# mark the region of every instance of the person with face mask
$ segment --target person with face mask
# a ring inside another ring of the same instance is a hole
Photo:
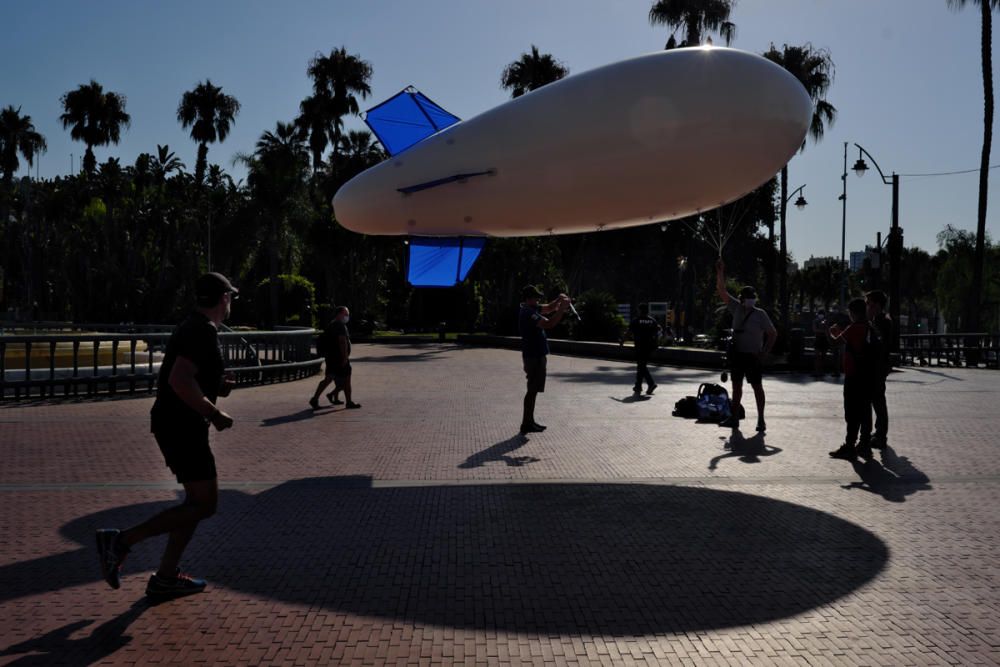
[[[756,306],[756,290],[751,286],[742,287],[738,298],[728,293],[725,282],[725,267],[721,257],[717,262],[717,293],[726,304],[733,319],[733,344],[729,359],[733,387],[732,406],[732,416],[719,425],[737,427],[745,414],[741,402],[744,377],[753,389],[757,408],[757,421],[756,430],[763,433],[767,428],[764,417],[765,394],[762,382],[762,363],[770,353],[777,338],[777,331],[766,312]]]
[[[324,339],[323,352],[325,359],[325,377],[319,383],[309,404],[314,410],[319,409],[319,397],[323,391],[333,381],[335,388],[326,396],[331,404],[341,404],[337,395],[343,390],[347,409],[357,409],[362,406],[352,401],[352,368],[350,363],[351,343],[347,325],[350,320],[349,308],[342,306],[335,309],[333,321],[327,326],[322,335]]]

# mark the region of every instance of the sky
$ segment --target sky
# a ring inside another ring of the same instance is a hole
[[[235,154],[251,152],[261,133],[295,117],[299,102],[309,94],[308,60],[342,46],[373,65],[372,95],[360,104],[365,110],[411,84],[460,118],[472,117],[508,99],[498,82],[503,68],[535,45],[558,59],[574,73],[663,48],[668,32],[647,22],[651,0],[296,0],[284,3],[249,0],[124,1],[4,0],[0,39],[0,106],[19,106],[49,142],[36,170],[43,178],[69,173],[72,153],[77,169],[84,149],[59,124],[61,95],[94,78],[107,89],[125,95],[132,123],[117,146],[96,148],[98,162],[114,156],[131,165],[138,154],[167,143],[193,172],[197,147],[175,119],[181,94],[207,78],[240,101],[242,109],[227,141],[209,147],[209,159],[241,178],[243,171],[232,163]],[[738,0],[731,18],[738,28],[733,47],[762,54],[772,44],[811,45],[828,50],[835,64],[835,79],[826,99],[837,108],[837,120],[818,144],[812,142],[789,163],[789,190],[804,184],[808,207],[788,211],[788,246],[795,259],[840,255],[842,218],[841,193],[845,142],[849,143],[848,170],[858,157],[855,141],[872,154],[885,173],[900,172],[900,219],[906,245],[937,251],[936,235],[946,224],[975,231],[983,121],[979,10],[950,11],[945,0]],[[874,243],[877,231],[888,235],[892,192],[872,168],[863,178],[848,171],[846,232],[848,253]],[[987,232],[1000,239],[1000,185],[991,183]],[[936,177],[907,175],[969,170],[974,173]],[[347,127],[364,128],[361,119],[352,119]]]

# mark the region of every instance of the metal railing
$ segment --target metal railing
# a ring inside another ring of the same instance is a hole
[[[154,392],[164,350],[171,334],[161,330],[149,333],[24,334],[0,336],[0,400],[92,396],[101,393],[121,393]],[[219,337],[227,371],[236,374],[237,386],[290,381],[310,376],[320,371],[322,359],[313,355],[314,329],[301,329],[288,331],[220,332]],[[81,325],[82,329],[94,330],[95,325]]]
[[[905,334],[900,336],[900,363],[918,366],[985,367],[1000,370],[1000,334],[968,333],[957,333],[953,334]]]

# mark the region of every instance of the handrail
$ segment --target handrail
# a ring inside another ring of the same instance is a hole
[[[1000,369],[1000,334],[972,333],[947,333],[943,334],[905,334],[900,336],[900,363],[921,366],[945,366],[978,368],[984,366],[989,369]]]
[[[172,334],[163,330],[146,333],[22,334],[0,334],[0,400],[45,397],[77,397],[82,393],[88,396],[103,392],[114,393],[154,392],[164,347]],[[309,328],[281,331],[223,331],[218,334],[227,368],[237,374],[237,386],[297,380],[317,373],[323,361],[312,353],[315,330]],[[91,326],[84,324],[79,328],[92,330]]]

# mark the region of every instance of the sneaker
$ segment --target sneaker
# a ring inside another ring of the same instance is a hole
[[[738,428],[740,420],[734,415],[733,415],[720,421],[719,424],[720,427],[727,427]]]
[[[859,444],[856,450],[856,454],[861,458],[866,461],[870,461],[874,458],[871,446],[868,444]]]
[[[97,549],[103,578],[113,589],[119,589],[121,570],[129,549],[119,543],[120,529],[97,529],[96,534]]]
[[[766,424],[764,420],[762,419],[758,419],[756,427],[756,431],[762,433],[766,432]]]
[[[658,385],[655,385],[655,384],[648,387],[646,393],[648,395],[652,395],[657,387]]]
[[[531,433],[538,433],[542,432],[546,428],[539,425],[532,423],[528,423],[526,424],[522,424],[520,428],[520,434]]]
[[[887,446],[887,436],[877,434],[872,437],[870,444],[872,448],[877,449],[884,450]]]
[[[334,405],[341,405],[345,402],[335,397],[334,392],[329,392],[326,396],[329,402]]]
[[[854,446],[846,443],[836,450],[829,452],[829,457],[851,461],[855,459],[856,457]]]
[[[546,430],[547,427],[536,422],[532,421],[531,425],[540,432]]]
[[[346,405],[346,409],[359,409],[362,407],[360,404],[352,402],[348,402]]]
[[[309,404],[313,410],[317,410],[320,409],[320,406],[317,398],[314,397],[309,400]]]
[[[182,573],[178,570],[175,577],[167,577],[156,574],[151,575],[146,590],[146,596],[158,599],[170,599],[202,592],[206,587],[207,581]]]
[[[641,394],[642,390],[641,384],[640,386],[634,386],[632,390],[634,394]]]

